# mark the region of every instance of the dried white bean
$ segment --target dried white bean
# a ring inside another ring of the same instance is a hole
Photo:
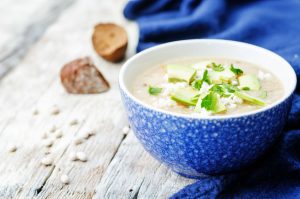
[[[76,155],[78,160],[83,161],[81,162],[86,162],[87,160],[87,155],[83,152],[77,152]]]
[[[42,164],[46,166],[48,166],[52,165],[53,162],[53,158],[49,157],[44,157],[41,161]]]
[[[122,132],[126,134],[126,132],[127,134],[130,130],[129,126],[125,126],[122,130]]]
[[[71,126],[76,125],[78,124],[78,120],[76,119],[74,119],[70,121],[70,124]]]
[[[44,139],[48,138],[48,135],[45,131],[43,134],[42,132],[41,138]]]
[[[55,107],[52,107],[51,114],[54,115],[58,115],[60,112],[59,108],[57,106],[53,106]]]
[[[95,135],[95,131],[90,131],[86,132],[84,135],[83,133],[83,138],[87,139],[92,136]]]
[[[17,151],[17,146],[13,145],[9,146],[8,150],[9,152],[13,152]]]
[[[43,144],[45,145],[43,146],[50,147],[54,144],[54,141],[51,139],[46,139],[48,140],[45,140]]]
[[[75,152],[71,152],[70,155],[70,160],[72,161],[76,161],[77,160],[77,156]]]
[[[57,130],[56,126],[54,125],[50,128],[50,132],[53,133]]]
[[[75,138],[74,143],[75,145],[79,145],[79,144],[83,143],[83,139],[81,138]]]
[[[38,115],[39,113],[38,109],[34,109],[32,113],[34,115]]]
[[[62,130],[61,132],[60,130],[56,132],[55,135],[56,138],[61,138],[63,135]]]
[[[63,174],[60,178],[61,182],[65,184],[69,184],[70,181],[68,176],[65,174]]]

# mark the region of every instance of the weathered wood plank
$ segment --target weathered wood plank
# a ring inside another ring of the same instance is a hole
[[[129,34],[129,47],[128,56],[133,55],[137,37],[135,25],[123,19],[121,12],[126,0],[101,1],[97,0],[78,0],[67,9],[54,24],[50,26],[36,44],[32,46],[17,68],[3,78],[0,84],[0,160],[0,198],[93,198],[155,198],[165,198],[192,181],[181,177],[173,173],[151,157],[141,148],[131,131],[127,137],[120,131],[127,122],[119,95],[117,82],[119,70],[122,64],[110,64],[98,57],[92,48],[90,38],[93,27],[96,23],[109,21],[118,23],[126,27]],[[70,95],[65,92],[60,84],[59,77],[59,70],[64,63],[78,57],[90,55],[111,84],[111,88],[109,92],[97,95]],[[63,137],[55,142],[54,146],[50,150],[50,154],[54,159],[54,166],[45,167],[39,163],[47,150],[42,146],[40,137],[42,133],[49,130],[54,124],[63,131]],[[74,139],[79,135],[91,129],[97,129],[97,134],[79,146],[73,144]],[[85,151],[89,158],[86,163],[70,161],[69,154],[74,151]],[[69,185],[64,185],[59,181],[61,174],[68,174],[71,181]],[[50,114],[50,110],[53,105],[60,107],[61,113],[55,116]],[[16,144],[19,149],[14,153],[8,153],[9,144]],[[69,122],[75,118],[80,121],[78,125],[70,126]],[[32,111],[36,108],[40,111],[38,115],[33,115]]]
[[[75,0],[66,0],[62,1],[58,0],[29,0],[25,1],[19,0],[2,0],[0,3],[0,78],[5,75],[8,71],[18,64],[24,56],[28,50],[41,36],[50,24],[56,21],[56,20],[63,10],[70,6]]]
[[[118,23],[124,23],[121,15],[122,1],[107,2],[95,0],[88,3],[83,0],[71,6],[45,34],[37,44],[33,46],[18,68],[4,78],[0,86],[1,93],[0,98],[1,107],[0,126],[1,131],[0,138],[0,156],[3,161],[0,165],[0,198],[30,198],[34,197],[47,198],[85,198],[93,195],[95,186],[100,180],[103,173],[113,157],[123,138],[121,130],[126,123],[117,88],[117,80],[119,65],[109,64],[97,57],[90,46],[90,34],[94,24],[100,21],[114,21]],[[58,74],[62,64],[74,58],[87,55],[92,55],[111,84],[112,89],[108,92],[100,95],[78,96],[66,94],[61,87]],[[56,125],[63,130],[64,134],[63,138],[56,142],[50,153],[55,159],[55,166],[45,167],[40,164],[45,151],[40,142],[40,135],[49,129],[52,125]],[[85,143],[77,147],[71,144],[77,134],[82,133],[96,127],[98,134]],[[88,163],[70,162],[68,155],[72,150],[81,150],[87,153],[89,159]],[[61,173],[68,173],[72,183],[62,189],[62,184],[59,180]],[[49,110],[54,104],[61,108],[61,113],[57,116],[50,115]],[[13,154],[8,153],[7,148],[12,142],[18,146],[18,151]],[[77,126],[71,127],[67,124],[74,118],[78,118],[82,122]],[[32,115],[32,111],[36,107],[41,113],[36,116]],[[114,10],[118,4],[120,9]]]
[[[142,147],[134,136],[132,131],[126,138],[122,143],[118,152],[106,171],[96,190],[95,198],[150,198],[148,199],[157,198],[167,198],[184,186],[195,181],[180,176],[170,170],[149,155]]]

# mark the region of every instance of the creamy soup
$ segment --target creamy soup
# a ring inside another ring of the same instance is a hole
[[[277,77],[271,73],[254,64],[242,61],[227,59],[198,59],[188,59],[172,60],[162,64],[151,67],[136,77],[131,88],[133,95],[142,101],[154,107],[172,112],[197,115],[201,116],[214,115],[230,115],[253,111],[275,102],[283,96],[284,92],[283,86]]]

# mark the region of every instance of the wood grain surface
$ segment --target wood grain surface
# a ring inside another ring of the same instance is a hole
[[[127,52],[127,58],[133,55],[138,37],[136,25],[124,19],[121,12],[127,0],[62,0],[2,0],[0,4],[0,76],[2,76],[0,83],[0,188],[0,198],[140,198],[167,198],[184,186],[193,182],[174,173],[154,159],[142,148],[132,131],[126,133],[122,132],[123,126],[128,125],[119,94],[118,87],[118,73],[123,63],[111,64],[98,57],[92,48],[91,36],[94,25],[101,22],[113,22],[121,25],[126,28],[129,36],[129,48]],[[66,93],[60,84],[59,72],[63,64],[73,59],[89,55],[111,84],[111,89],[105,93],[94,95],[71,95]],[[41,137],[45,132],[49,132],[54,125],[64,133],[61,139],[55,139],[54,144],[50,149],[44,146]],[[88,157],[88,162],[70,161],[71,152],[83,151]],[[74,145],[74,140],[90,130],[95,130],[96,134],[79,145]],[[41,164],[41,160],[46,156],[54,158],[53,165],[47,167]],[[62,174],[67,174],[71,182],[65,186],[60,180]],[[56,115],[50,114],[54,106],[59,107],[60,113]],[[11,145],[17,146],[17,151],[12,153],[8,150]],[[73,119],[79,120],[77,125],[69,125]],[[39,111],[37,115],[32,114],[35,110]]]

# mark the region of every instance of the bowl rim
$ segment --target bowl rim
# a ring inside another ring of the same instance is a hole
[[[184,118],[189,119],[212,120],[239,118],[247,116],[251,116],[260,113],[264,112],[273,108],[286,101],[294,92],[296,87],[297,81],[297,77],[295,72],[292,66],[283,58],[279,55],[269,50],[262,47],[247,43],[238,41],[221,39],[189,39],[187,40],[183,40],[170,42],[151,47],[136,54],[126,61],[122,66],[119,75],[119,86],[122,91],[134,101],[140,105],[149,109],[153,111],[165,114],[172,116]],[[223,42],[238,45],[246,46],[259,49],[265,51],[278,58],[282,61],[286,63],[291,70],[292,74],[290,81],[294,84],[292,88],[279,100],[269,105],[259,109],[247,112],[237,114],[229,115],[214,115],[206,116],[178,113],[169,111],[154,107],[145,103],[141,100],[136,97],[129,91],[125,85],[124,80],[124,75],[127,69],[134,60],[146,54],[156,50],[162,48],[179,44],[186,43],[194,43],[196,42],[202,42],[221,43]]]

